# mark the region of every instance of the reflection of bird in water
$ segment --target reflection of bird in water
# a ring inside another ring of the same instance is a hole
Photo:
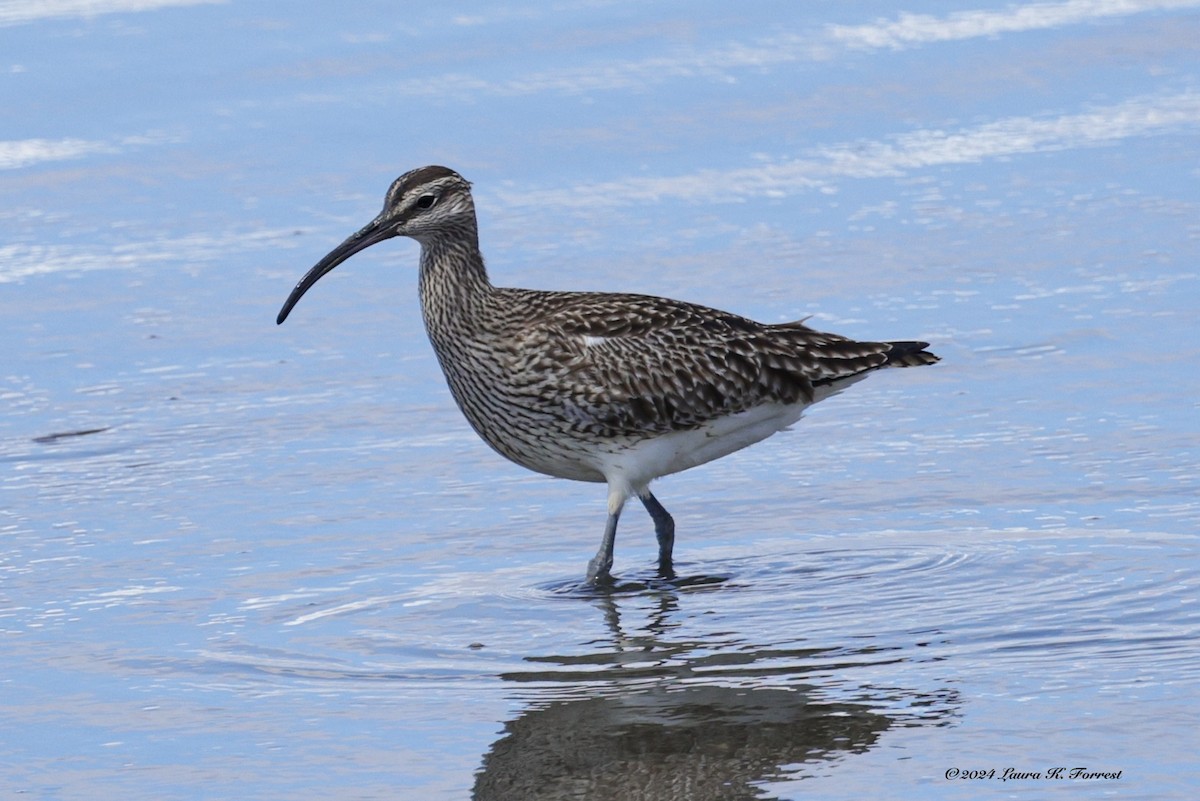
[[[893,721],[859,704],[816,703],[804,692],[785,689],[744,688],[706,685],[655,686],[641,692],[632,687],[622,696],[555,702],[527,711],[506,725],[504,735],[485,757],[474,788],[473,801],[561,801],[566,798],[593,801],[758,801],[770,797],[759,784],[795,775],[797,765],[824,762],[839,754],[865,752]]]
[[[392,183],[379,216],[320,260],[297,284],[277,317],[281,324],[299,299],[317,280],[358,251],[400,234],[421,243],[419,291],[426,328],[455,400],[479,435],[502,455],[523,466],[546,475],[608,484],[608,517],[601,547],[588,566],[590,583],[609,577],[618,518],[628,498],[637,496],[655,522],[661,573],[671,575],[674,521],[648,488],[651,480],[717,459],[761,440],[796,422],[805,408],[881,367],[926,365],[938,361],[923,342],[860,342],[810,329],[801,322],[767,325],[725,312],[670,299],[630,294],[537,291],[494,287],[488,279],[479,247],[474,205],[468,182],[446,167],[431,166],[410,171]]]
[[[560,801],[565,798],[598,801],[758,801],[771,797],[771,782],[823,773],[831,760],[872,749],[883,732],[895,726],[941,725],[957,706],[957,694],[944,688],[925,693],[899,689],[859,687],[847,698],[841,680],[829,676],[900,659],[868,642],[851,648],[757,647],[724,630],[698,635],[693,624],[681,629],[682,619],[696,617],[680,611],[681,594],[673,587],[629,596],[609,593],[593,597],[611,634],[607,641],[589,641],[586,653],[526,658],[538,668],[503,675],[526,705],[485,755],[474,786],[473,801]],[[624,597],[648,616],[635,631],[622,623]],[[703,593],[709,584],[682,590]],[[821,674],[821,687],[810,674]]]

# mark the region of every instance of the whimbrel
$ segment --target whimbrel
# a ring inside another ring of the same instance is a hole
[[[320,278],[359,251],[395,236],[408,236],[420,244],[419,290],[425,327],[454,399],[478,435],[501,455],[533,471],[560,478],[608,483],[608,515],[601,546],[586,570],[589,584],[609,580],[618,520],[627,499],[636,495],[653,519],[659,550],[659,573],[671,577],[675,521],[649,489],[652,480],[715,460],[759,441],[797,422],[804,409],[881,367],[928,365],[939,359],[918,341],[861,342],[814,330],[799,321],[767,325],[727,312],[675,300],[636,294],[542,291],[492,286],[485,269],[470,184],[456,172],[438,165],[406,172],[390,186],[380,214],[321,259],[296,285],[277,316],[281,324],[298,301]]]

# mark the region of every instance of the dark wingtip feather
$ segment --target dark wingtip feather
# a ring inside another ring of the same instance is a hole
[[[886,366],[905,367],[927,365],[938,362],[941,358],[925,349],[929,347],[928,342],[914,341],[895,341],[886,343],[890,346],[887,356]]]

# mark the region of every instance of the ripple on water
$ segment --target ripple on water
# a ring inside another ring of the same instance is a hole
[[[759,542],[753,555],[712,547],[677,565],[677,578],[662,579],[650,568],[625,574],[609,588],[589,588],[576,578],[538,581],[566,564],[533,564],[511,569],[438,573],[397,592],[378,593],[378,583],[393,586],[389,576],[371,576],[375,591],[349,580],[301,597],[287,593],[248,600],[202,647],[149,663],[137,657],[124,663],[160,675],[175,674],[241,694],[313,693],[398,699],[435,690],[461,711],[489,694],[501,695],[533,715],[554,706],[553,718],[600,714],[620,730],[673,713],[699,725],[712,717],[736,734],[750,707],[777,708],[785,692],[798,713],[833,719],[849,713],[867,740],[879,726],[942,724],[958,715],[961,684],[1002,685],[1009,674],[1049,676],[1058,686],[1082,680],[1113,687],[1196,678],[1192,647],[1200,628],[1196,613],[1197,573],[1182,538],[1145,538],[1114,532],[943,531],[922,533],[886,532],[833,540]]]
[[[893,532],[857,537],[863,543],[797,549],[794,543],[768,544],[753,555],[705,554],[703,559],[677,564],[678,578],[662,579],[650,572],[617,579],[610,588],[595,589],[574,580],[537,584],[507,594],[510,599],[532,603],[584,601],[603,609],[614,637],[582,652],[537,660],[567,668],[564,676],[541,670],[527,672],[523,680],[572,681],[582,664],[594,679],[596,669],[655,663],[664,671],[711,668],[721,660],[724,679],[805,674],[833,663],[846,667],[956,659],[953,671],[961,676],[1033,666],[1066,674],[1108,663],[1111,681],[1134,681],[1150,649],[1157,665],[1172,659],[1189,675],[1197,673],[1187,653],[1200,627],[1196,612],[1197,572],[1181,538],[1133,536],[1124,532],[1080,531],[1015,531]],[[625,630],[633,619],[643,636],[640,659],[630,660],[626,644],[638,639]]]

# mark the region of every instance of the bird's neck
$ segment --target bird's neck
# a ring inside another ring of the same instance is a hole
[[[427,327],[432,335],[434,331],[456,323],[460,324],[478,312],[493,289],[487,275],[476,231],[459,232],[453,239],[436,238],[421,242],[420,274],[419,285],[422,308]]]

